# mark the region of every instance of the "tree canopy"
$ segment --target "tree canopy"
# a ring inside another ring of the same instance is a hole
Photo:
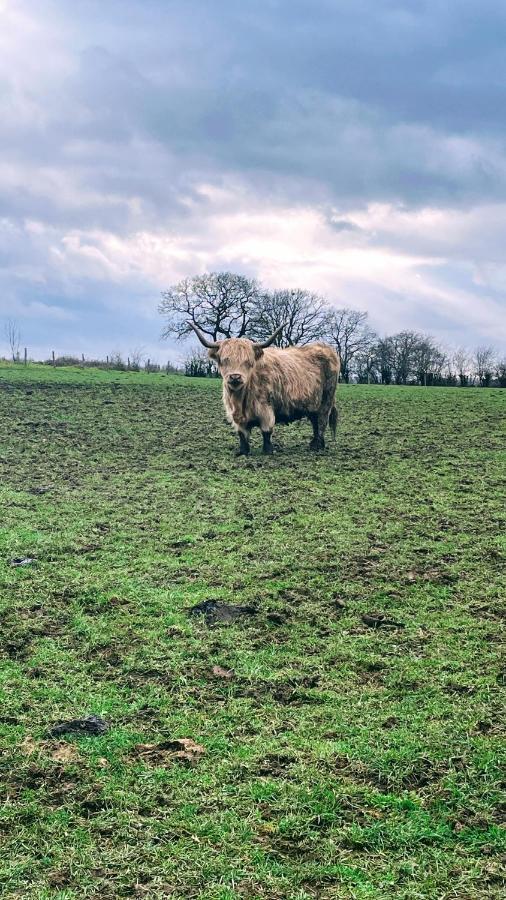
[[[463,348],[448,350],[440,346],[432,336],[405,329],[393,335],[380,336],[370,327],[367,312],[345,306],[335,307],[319,294],[301,288],[266,291],[257,280],[227,271],[206,273],[184,279],[162,293],[159,310],[165,320],[164,336],[182,339],[193,333],[189,322],[193,322],[213,341],[234,337],[247,337],[254,340],[265,340],[283,324],[283,331],[276,340],[278,346],[302,345],[316,341],[326,341],[335,347],[341,358],[341,379],[385,384],[450,384],[490,386],[493,382],[504,386],[506,379],[506,360],[498,360],[492,346],[479,346],[473,351]],[[203,369],[202,357],[195,354],[187,360],[187,367]]]

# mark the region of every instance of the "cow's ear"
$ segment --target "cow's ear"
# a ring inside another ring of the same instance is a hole
[[[254,344],[253,346],[255,358],[257,360],[263,355],[263,351],[262,347],[258,344]]]
[[[208,354],[209,358],[217,362],[219,358],[219,354],[217,349],[209,349]]]

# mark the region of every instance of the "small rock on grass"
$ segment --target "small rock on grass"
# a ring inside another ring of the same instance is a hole
[[[35,558],[27,557],[19,557],[11,559],[10,563],[11,567],[22,567],[30,565],[35,562]]]

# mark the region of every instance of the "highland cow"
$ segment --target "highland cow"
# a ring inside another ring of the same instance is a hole
[[[252,427],[259,426],[263,436],[263,452],[269,454],[273,452],[271,439],[275,423],[287,423],[307,417],[313,426],[313,437],[309,445],[312,450],[325,449],[325,429],[329,424],[335,437],[337,421],[335,394],[340,368],[339,356],[330,346],[320,343],[283,348],[271,347],[284,326],[279,327],[266,341],[258,343],[245,338],[229,338],[219,341],[210,341],[193,322],[189,322],[200,341],[209,350],[209,357],[215,361],[223,380],[223,401],[227,418],[238,434],[240,443],[237,455],[248,455],[250,451],[250,438]]]

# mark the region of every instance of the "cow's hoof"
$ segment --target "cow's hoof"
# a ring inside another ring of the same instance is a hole
[[[263,454],[266,455],[273,455],[274,453],[274,449],[272,446],[268,446],[263,448]]]
[[[321,438],[317,438],[319,439],[315,439],[311,440],[309,447],[311,451],[317,451],[324,450],[325,448],[325,444],[323,439]]]
[[[237,458],[243,456],[249,456],[250,452],[249,450],[238,450],[237,452],[236,450],[235,457]]]

